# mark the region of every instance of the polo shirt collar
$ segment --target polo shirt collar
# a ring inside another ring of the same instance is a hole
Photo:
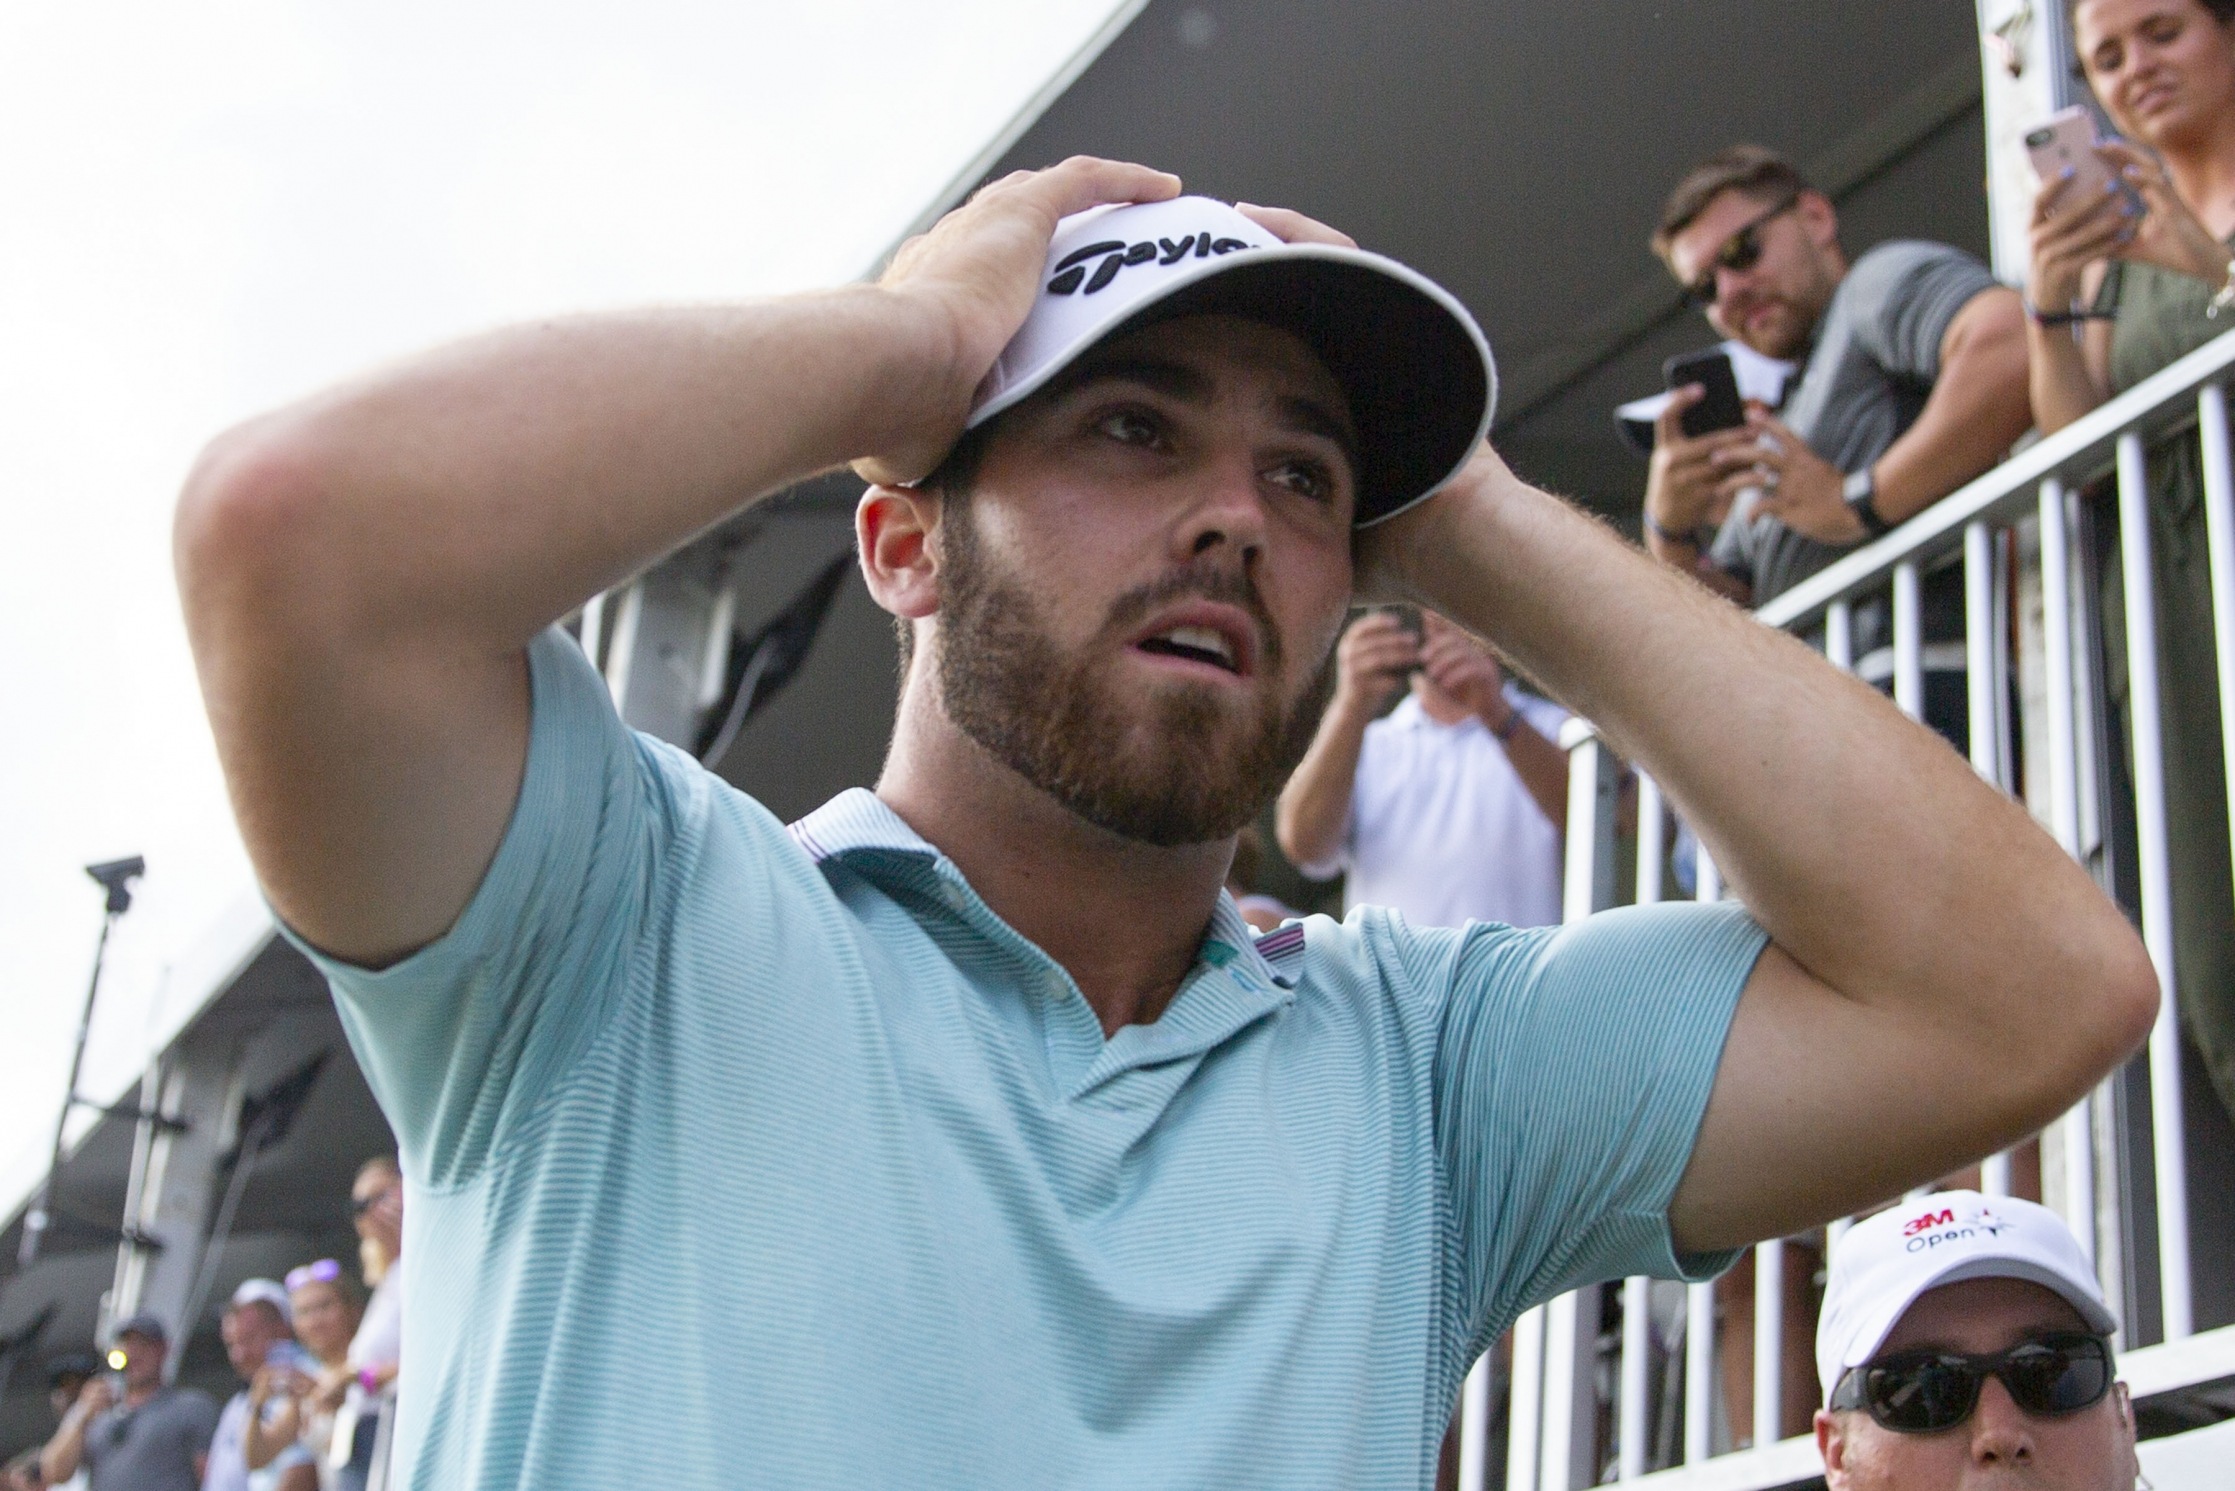
[[[1241,916],[1231,896],[1222,890],[1195,962],[1177,997],[1154,1024],[1123,1028],[1086,1059],[1084,1070],[1073,1069],[1081,1091],[1125,1069],[1204,1051],[1276,1007],[1291,1002],[1302,967],[1304,927],[1293,922],[1260,939]],[[984,905],[953,863],[869,790],[849,789],[787,828],[793,840],[817,862],[848,861],[869,874],[875,861],[893,855],[928,867],[945,886],[948,905],[983,932],[994,926],[1023,946],[1031,947]]]

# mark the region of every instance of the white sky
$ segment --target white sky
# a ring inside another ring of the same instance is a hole
[[[196,449],[223,425],[377,360],[471,329],[538,313],[636,302],[747,296],[855,278],[1112,13],[1120,0],[322,0],[0,0],[0,702],[0,1208],[12,1203],[44,1157],[100,917],[100,894],[80,866],[135,852],[152,868],[113,948],[83,1090],[114,1096],[137,1072],[150,1032],[175,1025],[201,968],[255,910],[183,640],[168,557],[169,507]]]

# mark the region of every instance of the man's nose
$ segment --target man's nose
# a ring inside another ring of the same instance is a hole
[[[1199,483],[1176,536],[1179,559],[1194,560],[1231,548],[1238,558],[1254,557],[1264,546],[1266,511],[1255,460],[1246,452],[1223,453],[1205,463]]]
[[[2021,1463],[2031,1461],[2035,1452],[2032,1421],[2015,1403],[2000,1380],[1991,1376],[1983,1385],[1970,1425],[1973,1460],[1978,1463]]]

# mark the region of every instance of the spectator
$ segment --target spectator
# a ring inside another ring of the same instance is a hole
[[[68,1353],[52,1360],[48,1367],[49,1403],[58,1421],[67,1415],[75,1404],[86,1383],[102,1371],[101,1362],[89,1353]],[[46,1483],[36,1463],[43,1446],[28,1453],[31,1464],[26,1476],[32,1491],[44,1491]],[[82,1464],[78,1471],[66,1481],[53,1487],[51,1491],[85,1491],[86,1476]]]
[[[1337,684],[1308,753],[1279,797],[1276,821],[1281,848],[1308,877],[1325,879],[1347,866],[1346,905],[1390,905],[1417,926],[1458,926],[1474,920],[1529,928],[1560,921],[1567,760],[1555,742],[1566,712],[1513,686],[1487,648],[1440,615],[1407,613],[1384,607],[1366,612],[1351,625],[1337,649]],[[1383,719],[1376,717],[1409,680],[1411,694]]]
[[[1702,395],[1684,391],[1660,416],[1642,516],[1651,552],[1744,604],[1761,605],[1985,471],[2030,424],[2023,305],[1974,258],[1946,245],[1917,241],[1884,242],[1847,263],[1834,206],[1781,157],[1758,146],[1738,144],[1706,160],[1680,181],[1665,206],[1651,245],[1716,331],[1772,358],[1806,359],[1797,380],[1788,383],[1781,416],[1751,405],[1743,427],[1688,439],[1679,418]],[[1926,714],[1931,724],[1960,744],[1967,734],[1960,577],[1945,571],[1926,585]],[[1858,611],[1855,650],[1863,675],[1879,682],[1891,675],[1891,654],[1870,655],[1891,639],[1883,605]],[[1764,494],[1752,511],[1732,506],[1748,487]]]
[[[218,1420],[202,1482],[202,1491],[279,1491],[290,1468],[308,1462],[308,1453],[290,1445],[287,1452],[252,1469],[246,1457],[246,1441],[251,1418],[268,1423],[281,1409],[265,1388],[274,1373],[291,1369],[300,1353],[292,1338],[290,1297],[278,1282],[264,1278],[250,1278],[235,1290],[221,1318],[221,1334],[232,1368],[245,1384],[227,1403]]]
[[[353,1374],[337,1411],[328,1463],[337,1472],[335,1484],[343,1491],[364,1491],[380,1426],[382,1392],[396,1377],[400,1361],[404,1282],[401,1256],[404,1194],[402,1175],[394,1157],[378,1156],[362,1165],[353,1185],[352,1206],[365,1280],[372,1291],[346,1357]]]
[[[126,1319],[112,1332],[110,1362],[122,1379],[121,1400],[107,1373],[90,1378],[41,1456],[41,1472],[49,1485],[67,1481],[84,1467],[90,1491],[198,1491],[218,1417],[216,1405],[199,1390],[165,1385],[164,1368],[168,1347],[166,1327],[152,1314],[139,1314]]]
[[[257,1471],[277,1461],[298,1441],[313,1465],[287,1470],[275,1491],[331,1491],[339,1476],[330,1465],[336,1415],[356,1374],[349,1363],[349,1348],[363,1314],[363,1300],[337,1260],[323,1259],[289,1271],[286,1282],[297,1339],[309,1355],[308,1371],[275,1372],[267,1368],[252,1385],[251,1392],[279,1405],[274,1413],[253,1423],[244,1445],[247,1464]]]
[[[2133,1491],[2138,1474],[2133,1414],[2124,1383],[2117,1383],[2108,1341],[2116,1326],[2077,1242],[2054,1212],[2020,1199],[1960,1191],[1931,1194],[1860,1222],[1839,1242],[1832,1261],[1815,1350],[1825,1406],[1814,1418],[1829,1491],[1946,1491],[1989,1483]]]
[[[2135,188],[2141,212],[2130,218],[2125,198],[2079,201],[2062,180],[2044,185],[2032,229],[2032,392],[2041,429],[2057,430],[2235,325],[2229,309],[2235,228],[2235,0],[2154,0],[2148,4],[2081,0],[2073,9],[2074,40],[2088,81],[2116,128],[2157,155],[2118,142],[2100,147],[2106,162]],[[2149,457],[2150,536],[2162,688],[2164,781],[2167,798],[2177,981],[2183,1014],[2222,1103],[2235,1114],[2235,894],[2231,894],[2227,799],[2200,463],[2194,443],[2185,436]],[[2106,686],[2121,706],[2127,694],[2123,593],[2117,547],[2103,561]]]

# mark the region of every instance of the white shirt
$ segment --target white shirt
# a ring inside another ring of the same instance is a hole
[[[1532,928],[1561,920],[1563,837],[1528,792],[1498,739],[1473,715],[1448,727],[1429,718],[1416,696],[1408,696],[1389,714],[1366,728],[1353,790],[1343,853],[1331,864],[1302,867],[1319,879],[1347,868],[1346,906],[1391,906],[1415,926],[1460,926],[1471,919]],[[1504,696],[1534,730],[1554,740],[1568,716],[1559,706],[1527,694],[1508,681]]]

